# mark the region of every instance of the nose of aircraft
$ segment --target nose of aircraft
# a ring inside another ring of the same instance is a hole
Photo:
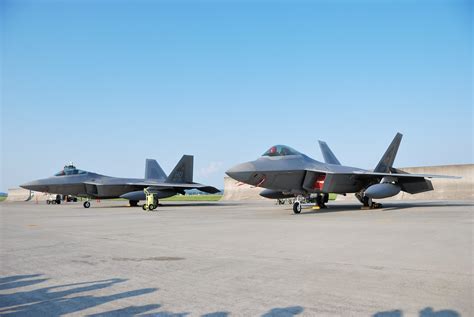
[[[35,180],[35,181],[28,182],[21,185],[19,186],[25,189],[37,191],[47,191],[47,186],[43,185],[39,180]]]
[[[234,179],[245,183],[256,170],[254,165],[250,162],[246,162],[246,163],[239,164],[233,167],[226,171],[226,174]]]

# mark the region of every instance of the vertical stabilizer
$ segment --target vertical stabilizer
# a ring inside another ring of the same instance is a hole
[[[152,179],[163,180],[167,177],[165,173],[156,160],[150,159],[146,159],[145,174],[145,179]]]
[[[341,165],[339,161],[329,147],[326,142],[322,141],[318,141],[320,146],[321,152],[322,152],[325,163],[336,165]]]
[[[374,172],[386,173],[390,172],[394,162],[400,143],[401,143],[402,135],[401,133],[397,133],[393,140],[382,157],[380,161],[374,170]]]
[[[193,179],[193,156],[189,155],[184,155],[181,159],[170,174],[167,179],[167,182],[176,183],[192,183]]]

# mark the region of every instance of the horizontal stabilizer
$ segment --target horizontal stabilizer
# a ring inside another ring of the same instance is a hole
[[[198,187],[194,188],[197,189],[203,192],[211,194],[216,194],[220,192],[220,190],[214,187],[210,186],[204,186],[202,187]]]
[[[168,189],[181,190],[186,190],[195,189],[211,194],[215,194],[220,192],[220,190],[214,187],[201,184],[197,183],[166,183],[156,184],[150,183],[148,187],[146,187],[152,190],[164,190]],[[133,185],[146,185],[142,183],[138,184],[139,183]]]
[[[341,165],[339,161],[329,147],[326,142],[322,141],[318,141],[324,158],[325,163],[336,165]]]
[[[436,178],[455,179],[459,179],[462,177],[454,176],[442,175],[424,174],[420,174],[398,173],[390,173],[372,172],[368,172],[354,171],[354,174],[358,175],[375,176],[388,176],[400,178]]]

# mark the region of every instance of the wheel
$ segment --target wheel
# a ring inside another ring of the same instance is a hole
[[[316,204],[319,208],[320,207],[323,205],[323,201],[322,197],[323,199],[322,195],[318,194],[316,197]]]
[[[138,206],[138,202],[140,201],[136,200],[129,200],[129,205],[130,207],[134,207]]]
[[[48,200],[46,202],[48,205],[52,203],[50,202],[52,201]]]
[[[142,204],[142,208],[145,212],[147,210],[147,206],[144,204],[143,206]]]
[[[383,207],[381,203],[379,203],[373,202],[371,208],[372,209],[379,209]]]
[[[151,203],[148,207],[150,211],[154,210],[156,207],[152,204]]]
[[[302,208],[301,203],[298,201],[294,203],[293,206],[293,210],[295,214],[299,214],[301,212]]]
[[[56,200],[56,204],[61,204],[61,200]]]
[[[85,209],[86,208],[89,208],[90,206],[90,202],[89,201],[85,201],[83,205]]]
[[[370,207],[370,203],[371,203],[369,199],[369,197],[365,196],[364,195],[362,199],[364,207]]]

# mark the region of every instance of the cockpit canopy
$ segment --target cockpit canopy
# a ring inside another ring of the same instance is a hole
[[[72,163],[69,164],[64,166],[64,169],[59,172],[54,175],[56,176],[60,176],[71,175],[84,174],[88,172],[81,170],[80,170],[75,167]]]
[[[302,154],[292,148],[284,145],[276,145],[274,146],[273,146],[262,155],[263,156],[269,156],[271,157],[280,156],[297,155]]]

